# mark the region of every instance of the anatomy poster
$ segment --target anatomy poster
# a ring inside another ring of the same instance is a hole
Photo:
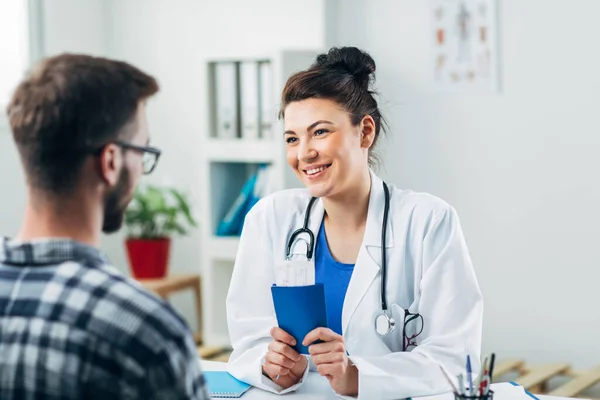
[[[435,84],[440,88],[462,91],[498,91],[497,8],[496,0],[430,0],[430,7],[432,26],[433,58],[433,71]]]

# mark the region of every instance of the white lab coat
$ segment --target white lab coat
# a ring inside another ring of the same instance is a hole
[[[359,399],[396,399],[429,395],[447,391],[450,387],[440,368],[440,364],[454,377],[465,372],[466,355],[470,353],[474,375],[479,373],[482,329],[482,297],[456,212],[452,207],[433,195],[398,189],[389,183],[391,197],[386,242],[388,270],[387,275],[387,302],[396,322],[396,329],[383,338],[376,333],[374,320],[381,311],[381,229],[384,209],[384,193],[381,180],[371,171],[371,189],[365,234],[347,291],[342,314],[343,337],[351,361],[357,366],[359,373]],[[275,264],[285,258],[287,241],[292,232],[302,226],[305,210],[311,196],[306,189],[291,189],[272,194],[264,198],[247,214],[226,302],[228,323],[233,350],[229,362],[229,372],[241,380],[268,391],[281,394],[296,390],[305,381],[306,373],[299,383],[285,390],[261,374],[261,361],[271,340],[270,328],[277,325],[270,288],[275,281]],[[418,347],[402,352],[402,334],[404,309],[422,314],[425,327],[417,339]],[[312,207],[309,225],[316,238],[324,213],[323,204],[319,198]],[[308,369],[315,369],[310,361]]]

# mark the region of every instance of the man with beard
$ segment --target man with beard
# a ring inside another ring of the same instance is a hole
[[[159,90],[155,79],[127,63],[84,55],[65,54],[42,61],[16,89],[7,110],[13,135],[20,157],[27,183],[27,205],[21,229],[14,238],[0,240],[0,398],[4,400],[28,398],[79,399],[208,399],[191,331],[183,320],[168,305],[110,266],[106,257],[98,250],[101,233],[117,232],[140,176],[153,171],[161,151],[148,146],[149,138],[145,109],[146,100]]]

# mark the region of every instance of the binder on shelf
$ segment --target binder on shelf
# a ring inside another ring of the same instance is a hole
[[[275,110],[273,98],[273,79],[272,66],[269,61],[263,61],[258,64],[260,95],[260,130],[259,137],[265,139],[272,139],[272,126],[275,115]]]
[[[242,230],[245,217],[252,207],[265,195],[270,183],[269,176],[270,166],[266,165],[261,165],[256,173],[252,174],[242,188],[240,193],[237,197],[222,221],[218,225],[216,233],[217,236],[240,236]]]
[[[273,167],[268,164],[262,164],[258,171],[257,180],[255,185],[254,194],[255,202],[273,191],[272,172]]]
[[[241,126],[242,130],[241,135],[243,139],[259,139],[259,79],[258,63],[254,61],[243,61],[240,66],[240,83],[241,113]]]
[[[239,126],[237,83],[237,64],[234,62],[217,62],[214,66],[214,84],[216,128],[216,136],[221,139],[230,139],[239,137]]]

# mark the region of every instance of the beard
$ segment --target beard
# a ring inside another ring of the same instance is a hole
[[[117,185],[107,194],[104,205],[104,215],[102,231],[107,234],[113,233],[119,230],[123,223],[124,215],[128,205],[131,200],[131,192],[130,188],[131,184],[131,179],[129,171],[125,168],[122,168]]]

